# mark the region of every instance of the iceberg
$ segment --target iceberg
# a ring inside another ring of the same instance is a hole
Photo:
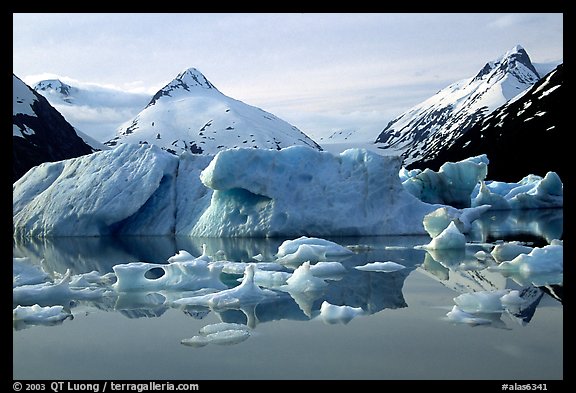
[[[301,245],[310,245],[323,252],[326,257],[343,256],[354,254],[351,250],[336,243],[325,239],[305,236],[302,236],[296,239],[284,241],[278,248],[277,256],[279,259],[293,253],[297,252]]]
[[[201,180],[208,187],[214,190],[210,206],[201,216],[190,235],[195,236],[255,236],[266,237],[303,235],[310,236],[349,236],[423,233],[422,217],[435,208],[431,205],[421,202],[403,189],[398,176],[401,158],[380,156],[364,149],[350,149],[336,155],[326,152],[320,152],[304,146],[293,146],[278,151],[270,150],[244,149],[226,150],[219,152],[201,174]]]
[[[222,322],[205,326],[199,330],[199,334],[190,338],[182,339],[180,344],[193,347],[202,347],[209,344],[224,345],[231,345],[239,343],[246,340],[251,335],[249,327],[243,324]]]
[[[532,174],[525,177],[517,183],[509,183],[494,181],[483,181],[479,183],[471,194],[472,202],[472,206],[477,206],[485,204],[492,205],[492,210],[527,209],[538,209],[559,208],[563,208],[563,184],[560,178],[556,172],[548,172],[543,178]]]
[[[423,234],[422,217],[438,207],[420,201],[404,189],[399,179],[400,157],[379,155],[364,149],[350,149],[337,155],[303,146],[293,146],[280,150],[271,150],[240,148],[221,151],[214,157],[184,153],[177,157],[153,145],[123,144],[115,148],[68,160],[43,164],[33,168],[13,185],[13,233],[18,237],[104,236],[115,235],[169,235],[211,237],[344,236],[402,234]]]
[[[325,323],[330,324],[345,324],[349,323],[352,319],[359,315],[364,315],[365,311],[359,307],[352,307],[344,305],[340,306],[331,304],[326,301],[323,301],[320,310],[320,317]]]
[[[504,261],[495,266],[491,266],[487,269],[499,272],[505,276],[510,277],[521,285],[525,285],[530,283],[536,286],[541,286],[557,284],[563,284],[563,242],[559,240],[553,240],[552,243],[543,247],[535,247],[528,253],[521,253],[509,261]]]
[[[430,243],[424,246],[425,249],[435,250],[458,249],[466,247],[466,240],[465,235],[460,232],[454,222],[450,222],[447,228],[445,229],[439,234],[432,239]]]
[[[157,264],[142,262],[135,262],[113,266],[113,270],[117,277],[117,282],[112,286],[116,291],[121,292],[140,290],[185,290],[192,291],[206,288],[221,289],[227,288],[225,284],[220,281],[221,268],[201,259],[196,259],[191,261],[173,261],[168,264]],[[178,256],[182,256],[182,252],[179,252]],[[155,273],[160,276],[156,277]]]
[[[208,294],[200,296],[187,297],[176,300],[174,303],[180,305],[199,305],[215,309],[238,308],[246,305],[255,305],[267,298],[276,296],[275,291],[260,288],[255,282],[255,278],[256,264],[249,264],[246,267],[242,282],[237,286],[233,288],[223,290],[212,294]]]
[[[399,172],[399,177],[404,178],[402,184],[406,190],[419,199],[430,204],[438,204],[449,205],[458,208],[466,208],[471,206],[471,201],[470,196],[480,181],[485,179],[487,173],[489,160],[485,154],[479,156],[473,157],[457,162],[446,162],[440,167],[438,172],[433,171],[428,168],[422,171],[403,171]]]
[[[393,261],[388,261],[386,262],[374,262],[370,263],[360,266],[355,266],[355,270],[356,269],[364,271],[383,272],[392,272],[400,270],[406,267]]]
[[[69,311],[64,310],[64,307],[60,305],[54,306],[48,306],[42,307],[37,304],[30,306],[16,306],[13,310],[13,324],[17,330],[25,328],[31,325],[53,325],[61,323],[68,318],[72,319],[73,317]]]

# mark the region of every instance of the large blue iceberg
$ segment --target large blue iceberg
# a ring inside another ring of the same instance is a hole
[[[44,237],[57,236],[156,235],[173,235],[219,237],[246,237],[356,235],[425,234],[421,219],[437,207],[420,201],[403,189],[398,175],[401,163],[399,157],[384,157],[362,149],[351,149],[337,155],[299,146],[279,150],[235,149],[225,150],[212,157],[185,153],[177,157],[151,145],[135,145],[125,144],[114,149],[60,162],[46,163],[34,168],[13,185],[13,227],[15,235]]]

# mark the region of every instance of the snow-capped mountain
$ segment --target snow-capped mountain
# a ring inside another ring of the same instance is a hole
[[[249,148],[278,149],[294,145],[306,145],[322,151],[320,146],[296,127],[261,109],[231,98],[220,92],[204,75],[193,67],[182,72],[172,81],[156,93],[146,107],[132,119],[123,124],[117,131],[117,136],[106,142],[109,147],[122,143],[153,144],[175,154],[185,151],[196,153],[214,154],[223,149],[245,147]]]
[[[463,158],[486,153],[490,162],[489,177],[505,181],[517,181],[528,173],[544,176],[548,171],[555,171],[561,178],[569,175],[566,166],[566,157],[561,152],[564,147],[569,145],[564,128],[565,106],[563,64],[559,66],[526,91],[501,107],[472,127],[451,146],[440,150],[433,159],[426,159],[413,163],[410,168],[428,168],[435,169],[447,161],[458,161]]]
[[[131,92],[74,81],[66,83],[59,79],[50,79],[40,81],[33,85],[34,90],[44,96],[52,106],[58,110],[67,120],[71,124],[100,143],[106,141],[115,136],[117,128],[127,120],[136,115],[150,100],[149,94]]]
[[[526,51],[518,44],[497,60],[489,62],[473,77],[458,81],[441,90],[432,97],[417,105],[390,122],[377,138],[375,142],[378,147],[403,156],[405,165],[424,159],[433,159],[439,150],[449,147],[470,128],[484,117],[536,83],[540,78]]]
[[[91,146],[77,134],[76,130],[64,118],[44,97],[33,90],[14,74],[13,77],[13,182],[19,179],[31,168],[42,163],[64,160],[92,153],[98,149]]]

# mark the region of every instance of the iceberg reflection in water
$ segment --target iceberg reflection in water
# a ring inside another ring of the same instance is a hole
[[[431,241],[427,236],[406,236],[330,238],[336,245],[345,246],[347,252],[327,256],[318,245],[301,245],[288,255],[318,256],[317,262],[298,261],[278,252],[285,239],[137,237],[93,238],[14,239],[14,378],[41,377],[24,354],[36,347],[57,364],[67,356],[50,352],[49,337],[58,337],[58,328],[73,332],[69,337],[81,336],[87,324],[111,336],[124,336],[127,343],[140,335],[116,318],[113,326],[99,323],[117,314],[132,321],[159,320],[155,328],[164,331],[161,341],[169,349],[156,355],[168,359],[187,356],[174,349],[173,344],[189,351],[211,351],[203,361],[226,365],[227,373],[221,375],[212,370],[193,377],[201,379],[366,378],[372,379],[435,378],[433,369],[424,370],[369,371],[370,367],[344,373],[329,365],[331,356],[366,356],[366,363],[381,362],[382,353],[366,355],[370,344],[379,335],[390,337],[388,327],[396,327],[395,334],[403,349],[388,355],[416,361],[411,348],[433,346],[426,335],[414,336],[410,310],[429,318],[418,323],[431,334],[444,328],[453,339],[441,342],[450,353],[458,352],[471,334],[491,346],[484,329],[469,331],[460,325],[497,328],[493,332],[529,328],[541,306],[549,319],[549,310],[560,309],[545,326],[555,334],[541,333],[554,343],[547,368],[534,375],[537,360],[529,343],[538,342],[522,331],[505,338],[527,360],[501,376],[512,378],[530,372],[534,378],[562,378],[562,272],[520,279],[493,268],[499,264],[489,257],[497,239],[528,239],[528,247],[541,247],[562,236],[562,209],[547,211],[490,212],[474,223],[465,248],[450,250],[425,250],[418,247]],[[272,371],[282,365],[280,358],[269,363],[262,357],[259,372],[248,373],[225,353],[232,350],[236,357],[245,351],[246,361],[256,362],[250,353],[265,351],[272,339],[279,351],[290,352],[298,347],[288,338],[297,331],[315,354],[294,353],[288,363],[308,355],[328,362],[320,373],[278,374]],[[492,378],[502,370],[485,370],[477,364],[476,370],[441,372],[438,379]],[[54,378],[78,377],[111,378],[85,365],[86,369],[66,370],[53,365]],[[180,366],[158,373],[154,378],[188,378]],[[133,368],[124,364],[115,377],[136,378]],[[173,324],[178,314],[190,322],[179,328]],[[88,351],[84,340],[73,343],[77,352]],[[138,358],[140,349],[129,352],[135,357],[130,361],[144,365],[146,361]],[[148,324],[139,323],[139,328],[153,335]],[[142,347],[153,344],[148,338],[143,338]],[[323,353],[319,348],[337,339]],[[312,321],[296,327],[291,322]],[[486,361],[485,357],[478,355],[477,363]],[[346,331],[335,332],[339,325]],[[403,314],[385,310],[403,310]],[[402,315],[410,317],[402,322]]]

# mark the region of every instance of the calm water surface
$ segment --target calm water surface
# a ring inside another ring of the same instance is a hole
[[[178,379],[182,380],[367,379],[397,380],[432,379],[456,380],[475,379],[528,380],[563,380],[563,313],[561,285],[535,286],[487,270],[471,257],[481,246],[469,246],[465,252],[431,254],[412,246],[429,243],[430,237],[392,237],[330,238],[340,244],[366,246],[347,258],[337,259],[347,269],[338,277],[333,277],[323,291],[296,296],[281,291],[276,298],[253,305],[216,311],[200,306],[174,307],[163,302],[166,294],[132,293],[91,300],[74,300],[70,308],[74,317],[55,325],[15,325],[13,331],[13,379]],[[206,244],[208,254],[231,261],[248,262],[260,253],[270,262],[284,239],[241,239],[153,238],[128,237],[124,238],[64,238],[49,240],[14,240],[13,254],[17,257],[25,256],[48,271],[63,273],[69,268],[74,275],[95,271],[102,274],[112,272],[113,265],[137,261],[162,263],[182,249],[198,257],[202,252],[202,244]],[[562,210],[516,214],[506,213],[486,215],[469,236],[470,243],[492,242],[499,238],[526,240],[539,247],[562,235]],[[505,312],[490,316],[491,324],[473,326],[449,321],[446,316],[455,304],[453,299],[462,293],[506,289],[521,289],[528,301],[524,308],[514,313]],[[198,335],[201,328],[221,322],[230,322],[247,325],[251,333],[247,340],[235,344],[194,347],[183,345],[181,340]],[[365,313],[349,321],[327,322],[318,315],[323,300],[332,304],[363,308]],[[361,271],[353,267],[376,261],[392,261],[405,265],[405,269],[390,273]],[[228,275],[222,280],[234,287],[238,276]]]

